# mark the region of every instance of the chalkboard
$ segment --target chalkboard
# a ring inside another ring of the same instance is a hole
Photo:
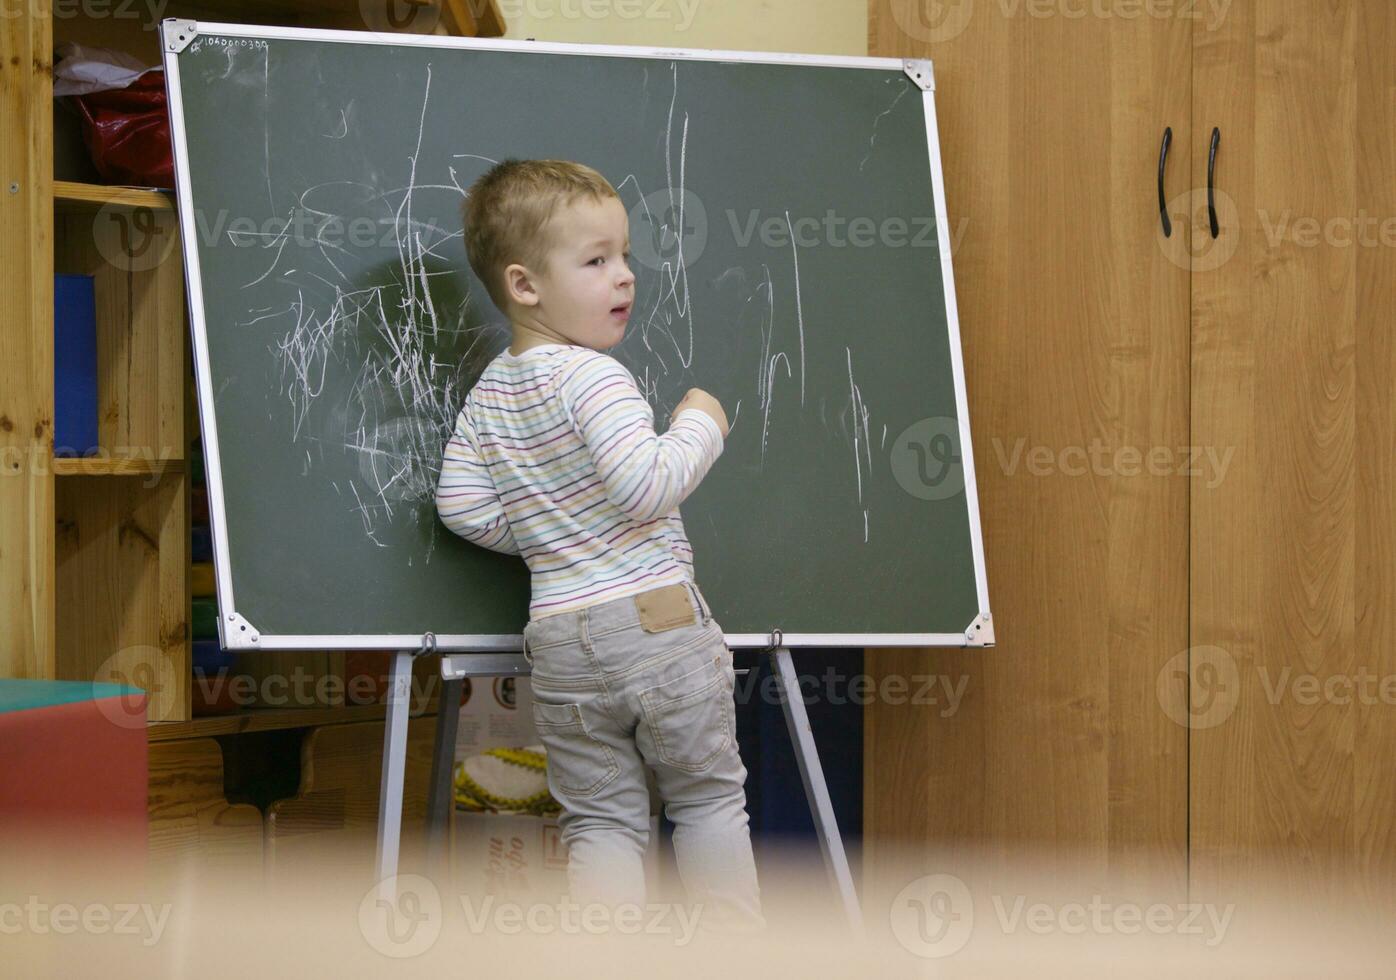
[[[433,505],[441,454],[465,395],[510,332],[465,261],[460,212],[465,188],[495,161],[508,157],[577,159],[605,173],[630,211],[637,301],[624,341],[608,352],[630,368],[663,423],[690,385],[714,392],[733,423],[722,457],[680,509],[695,553],[696,578],[731,646],[786,645],[985,645],[992,643],[929,62],[556,44],[168,21],[162,26],[223,642],[232,649],[415,648],[429,631],[442,651],[518,650],[529,598],[524,561],[478,548],[444,529]]]

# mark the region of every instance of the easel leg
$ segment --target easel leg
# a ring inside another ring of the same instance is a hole
[[[444,679],[440,696],[427,808],[427,861],[430,868],[441,869],[445,860],[449,818],[454,808],[453,777],[456,738],[460,713],[459,706],[464,679]]]
[[[406,652],[393,653],[388,681],[379,814],[376,877],[381,898],[396,902],[396,897],[389,883],[397,875],[403,797],[407,728],[409,717],[413,654]]]
[[[857,936],[863,937],[863,925],[860,907],[826,784],[789,650],[779,645],[772,653],[772,665],[782,697],[783,710],[796,755],[799,769],[828,873],[838,888],[846,918]]]

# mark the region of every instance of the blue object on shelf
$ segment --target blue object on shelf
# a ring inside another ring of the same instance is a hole
[[[191,562],[213,562],[213,553],[211,531],[207,525],[195,525],[190,528],[191,540]]]
[[[97,362],[94,281],[91,275],[55,274],[54,319],[54,416],[53,431],[55,456],[87,456],[98,450]]]
[[[192,644],[192,664],[195,670],[211,673],[215,673],[221,668],[230,668],[234,665],[236,654],[231,651],[226,651],[221,648],[217,640],[195,640]]]

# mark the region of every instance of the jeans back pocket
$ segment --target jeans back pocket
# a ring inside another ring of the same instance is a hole
[[[610,746],[598,740],[586,725],[579,703],[553,704],[534,700],[533,704],[533,717],[539,737],[547,751],[547,767],[550,781],[561,791],[569,795],[581,797],[592,796],[619,774],[620,767]]]
[[[670,766],[689,771],[704,770],[731,745],[733,736],[727,702],[733,697],[723,668],[716,658],[706,656],[700,666],[683,674],[642,690],[639,699],[660,759]]]

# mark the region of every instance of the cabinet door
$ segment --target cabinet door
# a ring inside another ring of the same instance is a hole
[[[1190,751],[1191,870],[1194,897],[1214,898],[1249,884],[1322,905],[1348,888],[1371,889],[1396,873],[1396,451],[1396,343],[1396,99],[1396,6],[1388,0],[1269,0],[1233,4],[1216,29],[1194,28],[1193,171],[1204,188],[1210,131],[1220,129],[1214,181],[1219,237],[1194,222],[1192,382],[1192,441],[1230,458],[1222,478],[1191,484],[1191,660],[1194,707]]]
[[[1171,201],[1190,189],[1191,21],[1144,14],[1139,5],[946,4],[879,0],[870,9],[870,55],[933,58],[971,417],[997,647],[987,651],[869,649],[865,663],[874,682],[935,677],[936,703],[872,696],[866,708],[864,861],[891,888],[985,850],[1012,873],[1041,858],[1101,885],[1111,878],[1149,871],[1180,891],[1185,879],[1187,759],[1184,686],[1158,684],[1187,649],[1188,340],[1190,261],[1183,229],[1162,235],[1156,184],[1162,133],[1173,128],[1165,194]],[[925,850],[898,863],[907,845]]]

